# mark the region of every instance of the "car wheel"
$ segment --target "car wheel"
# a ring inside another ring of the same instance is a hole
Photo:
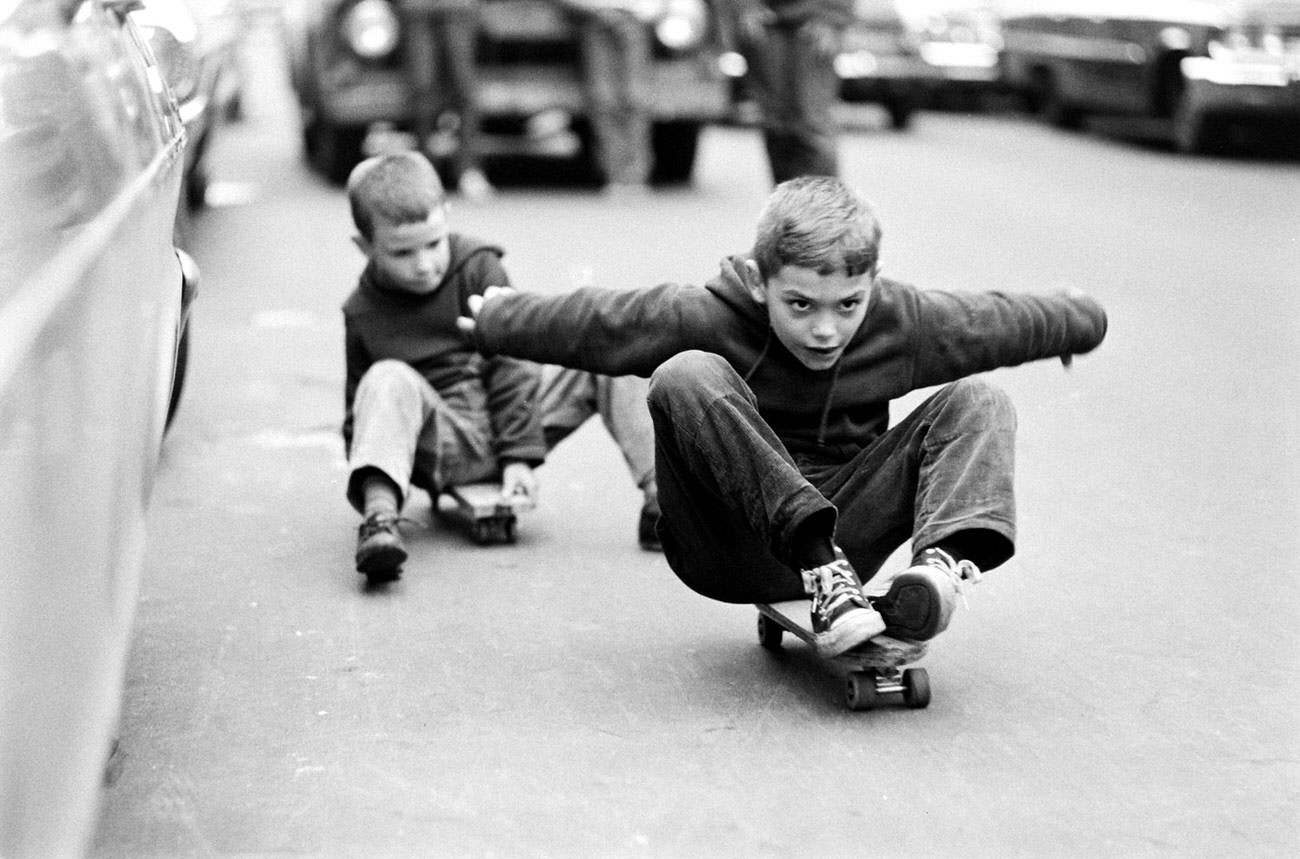
[[[341,184],[346,180],[352,168],[360,161],[365,134],[364,128],[338,125],[315,119],[304,130],[304,141],[307,155],[312,167],[330,181]]]
[[[1221,149],[1223,145],[1219,124],[1200,107],[1193,100],[1184,90],[1179,99],[1173,117],[1173,140],[1175,148],[1180,152],[1190,154],[1202,154]]]
[[[652,130],[653,164],[652,182],[664,184],[683,184],[690,182],[693,172],[701,128],[698,122],[665,122],[655,124]]]
[[[190,325],[187,323],[177,346],[177,352],[173,374],[173,380],[164,427],[169,429],[178,410],[184,386],[187,370],[189,345]]]
[[[1041,116],[1047,123],[1057,128],[1067,130],[1076,130],[1082,127],[1084,115],[1082,111],[1070,103],[1062,93],[1054,75],[1045,71],[1036,77],[1034,99]]]
[[[895,130],[902,131],[909,129],[912,123],[914,112],[914,105],[909,101],[893,101],[884,105],[889,118],[890,127]]]

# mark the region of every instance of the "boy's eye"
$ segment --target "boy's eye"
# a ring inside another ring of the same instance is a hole
[[[797,312],[803,312],[808,310],[810,306],[806,300],[798,299],[790,299],[787,305],[793,310]]]
[[[858,299],[849,299],[841,302],[841,309],[846,312],[852,312],[862,302]]]

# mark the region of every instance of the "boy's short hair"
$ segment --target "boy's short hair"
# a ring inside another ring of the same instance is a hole
[[[882,229],[869,204],[838,178],[822,176],[802,176],[780,183],[770,195],[758,218],[753,256],[762,277],[767,279],[789,264],[810,269],[824,275],[842,271],[851,277],[874,271],[878,260]]]
[[[355,228],[367,241],[373,238],[375,220],[379,218],[395,224],[405,224],[426,220],[432,212],[446,202],[446,192],[433,166],[423,154],[413,151],[401,151],[374,156],[359,163],[350,173],[346,187]]]

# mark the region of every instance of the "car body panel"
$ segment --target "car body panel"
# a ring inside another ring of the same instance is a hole
[[[483,149],[487,156],[513,154],[570,156],[586,150],[581,132],[588,123],[588,107],[582,80],[577,24],[551,0],[486,0],[480,6],[480,32],[476,68],[477,96],[484,130]],[[282,9],[291,82],[300,106],[308,157],[332,178],[341,179],[369,133],[411,132],[415,123],[404,41],[385,56],[366,60],[349,48],[340,24],[355,0],[293,0]],[[651,37],[653,57],[639,84],[653,126],[699,126],[731,118],[730,85],[719,64],[725,49],[725,20],[710,12],[700,45],[675,52]],[[650,3],[643,19],[653,32],[657,15],[671,2]],[[323,153],[317,137],[324,130],[331,149]],[[545,137],[535,132],[543,126],[556,132]],[[538,116],[550,119],[545,123],[533,122]],[[332,146],[343,146],[341,156]]]
[[[1172,119],[1176,140],[1182,148],[1199,149],[1205,140],[1195,130],[1217,119],[1250,118],[1300,125],[1300,3],[1271,0],[1220,4],[1190,0],[1147,0],[1143,2],[1057,2],[1049,4],[1027,4],[1003,12],[1003,79],[1062,124],[1075,124],[1082,114],[1098,113]]]
[[[186,139],[176,105],[126,8],[93,0],[17,0],[0,13],[0,270],[0,465],[13,502],[0,522],[0,690],[0,856],[79,855],[90,836],[117,714],[143,555],[144,521],[176,375],[176,357],[196,285],[194,267],[172,246]]]

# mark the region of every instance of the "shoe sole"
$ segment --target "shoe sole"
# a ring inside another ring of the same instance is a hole
[[[851,613],[837,620],[829,631],[816,635],[814,640],[815,648],[821,658],[833,658],[843,654],[887,630],[886,625],[879,614],[873,611],[859,610]]]
[[[394,579],[399,576],[401,566],[407,558],[407,552],[399,545],[387,545],[374,548],[363,555],[359,555],[356,560],[357,571],[373,579],[382,578]]]
[[[884,619],[886,627],[886,634],[893,637],[918,641],[929,640],[946,629],[951,619],[953,600],[948,600],[946,605],[939,583],[929,576],[920,573],[904,572],[895,579],[886,595],[871,602]]]

